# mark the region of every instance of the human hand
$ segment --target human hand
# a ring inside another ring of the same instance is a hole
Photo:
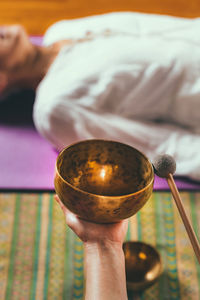
[[[86,221],[81,219],[66,208],[57,195],[56,194],[55,199],[63,210],[67,224],[84,243],[85,267],[86,280],[85,299],[88,300],[94,299],[99,300],[123,300],[127,299],[125,269],[125,264],[124,255],[122,247],[122,244],[124,240],[128,225],[128,221],[124,220],[117,223],[107,224],[99,224]]]
[[[89,243],[105,241],[116,242],[120,244],[122,244],[124,240],[127,231],[128,225],[128,221],[127,219],[116,223],[104,224],[99,224],[91,222],[86,221],[80,218],[66,208],[57,195],[55,195],[55,199],[58,203],[62,209],[64,213],[67,225],[72,229],[81,240],[85,243]]]

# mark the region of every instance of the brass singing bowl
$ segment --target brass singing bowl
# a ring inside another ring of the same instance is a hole
[[[162,262],[160,255],[156,249],[150,245],[142,242],[136,242],[131,241],[123,243],[123,248],[125,256],[125,261],[126,275],[127,287],[129,290],[138,291],[143,290],[155,283],[161,274],[163,269]]]
[[[136,213],[147,201],[152,194],[154,178],[154,173],[152,165],[145,155],[132,147],[122,143],[104,140],[85,140],[65,148],[58,156],[56,163],[56,171],[54,183],[56,192],[61,200],[68,209],[80,217],[86,220],[99,223],[113,223],[129,217]]]

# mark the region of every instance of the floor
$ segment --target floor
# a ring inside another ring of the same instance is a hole
[[[48,27],[50,25],[56,21],[62,19],[79,17],[113,11],[136,11],[152,13],[157,13],[175,15],[183,17],[196,17],[200,16],[200,1],[198,0],[154,0],[99,0],[73,0],[4,0],[0,0],[0,23],[2,24],[19,23],[25,26],[29,34],[36,35],[43,34]]]

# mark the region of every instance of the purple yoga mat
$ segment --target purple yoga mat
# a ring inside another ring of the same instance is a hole
[[[0,189],[17,189],[40,190],[53,190],[53,185],[54,169],[57,153],[42,137],[41,138],[32,126],[22,127],[4,126],[0,126],[0,170],[1,168],[0,177]]]
[[[54,176],[54,168],[56,159],[58,154],[47,141],[42,138],[31,125],[22,127],[23,126],[16,126],[0,125],[0,170],[1,168],[0,177],[0,189],[39,190],[53,190],[54,188],[53,182]],[[180,189],[189,189],[187,190],[196,189],[200,189],[200,184],[195,183],[184,179],[176,179],[177,184]],[[169,189],[165,179],[162,179],[156,176],[155,179],[154,190],[167,190]]]
[[[174,176],[175,181],[177,186],[179,190],[192,190],[199,191],[200,189],[200,182],[196,182],[189,179],[185,177],[183,178],[178,177]],[[154,188],[154,190],[162,191],[163,190],[169,190],[169,187],[166,180],[167,179],[161,178],[155,175]]]

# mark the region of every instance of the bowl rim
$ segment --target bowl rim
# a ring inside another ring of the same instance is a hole
[[[101,197],[112,198],[122,198],[124,197],[136,195],[141,193],[150,187],[154,182],[154,170],[153,166],[151,162],[145,154],[134,147],[128,144],[112,140],[102,139],[85,139],[78,142],[73,143],[68,146],[63,148],[59,153],[56,160],[55,167],[56,175],[60,177],[63,182],[64,182],[73,189],[86,195],[101,196]],[[152,177],[149,183],[143,188],[136,192],[123,195],[116,196],[104,195],[100,195],[93,193],[88,192],[80,189],[76,187],[67,181],[63,178],[58,170],[58,166],[57,166],[60,156],[68,149],[76,145],[81,144],[87,142],[93,142],[91,141],[96,141],[109,142],[121,144],[129,147],[132,148],[142,155],[150,165],[151,167],[152,173]]]

